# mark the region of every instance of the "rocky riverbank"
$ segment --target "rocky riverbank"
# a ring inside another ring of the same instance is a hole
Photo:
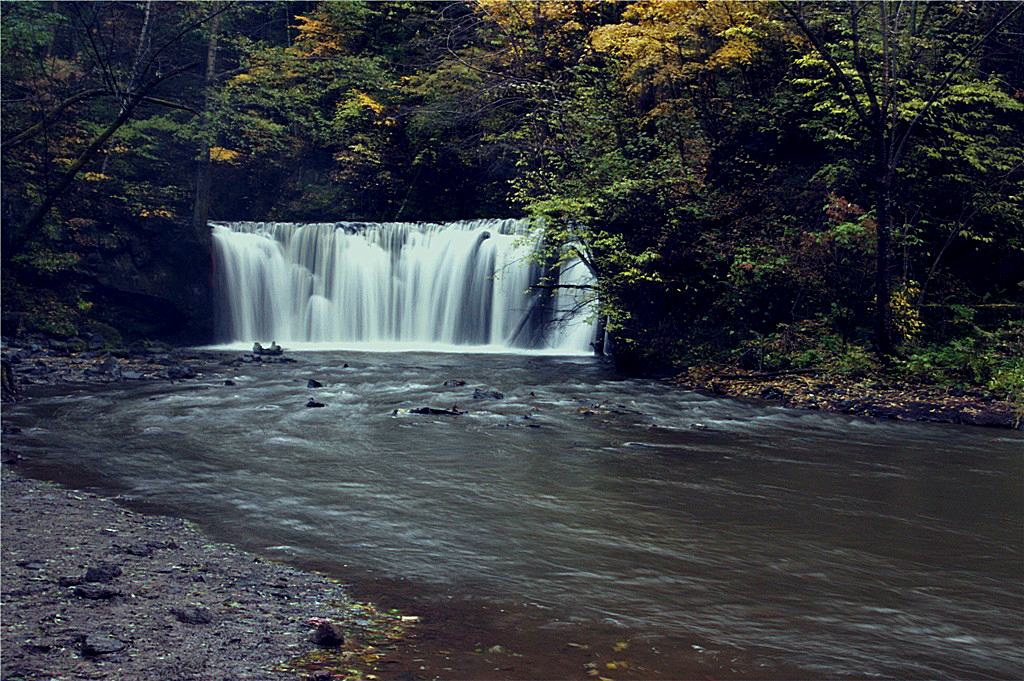
[[[198,378],[206,370],[216,367],[296,362],[293,358],[282,355],[263,355],[248,353],[226,359],[224,353],[202,351],[191,348],[177,348],[160,343],[139,343],[126,347],[106,345],[100,338],[63,340],[39,336],[2,338],[3,383],[2,391],[3,401],[16,401],[35,386],[97,384],[154,380],[174,381]]]
[[[4,400],[15,399],[26,388],[37,385],[97,383],[137,380],[177,380],[194,378],[204,363],[220,359],[213,354],[175,348],[157,343],[139,344],[127,347],[111,347],[98,338],[88,341],[80,339],[62,340],[38,336],[3,338]]]
[[[938,386],[900,384],[876,377],[854,378],[815,371],[773,372],[753,372],[730,367],[693,367],[672,379],[675,384],[686,389],[705,391],[719,396],[749,398],[778,403],[794,408],[822,410],[878,418],[1024,429],[1024,406],[998,400],[979,392],[944,389]]]
[[[6,465],[2,466],[3,676],[4,680],[101,678],[147,680],[304,678],[309,679],[373,678],[374,663],[404,632],[411,619],[354,602],[342,586],[323,577],[264,560],[229,546],[212,543],[183,520],[135,513],[107,499],[27,478]]]

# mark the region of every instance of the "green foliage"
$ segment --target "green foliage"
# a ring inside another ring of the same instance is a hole
[[[1016,321],[1000,327],[993,331],[986,331],[974,326],[971,334],[954,338],[946,342],[913,348],[898,366],[903,375],[910,379],[960,389],[983,386],[995,396],[1024,404],[1024,322]]]
[[[901,3],[901,22],[885,23],[893,3],[779,3],[733,1],[547,2],[528,5],[482,0],[450,5],[401,2],[235,3],[215,22],[188,31],[162,54],[167,64],[200,64],[193,76],[157,90],[87,163],[41,227],[29,235],[17,231],[59,177],[119,113],[122,101],[108,93],[78,101],[51,119],[43,133],[4,150],[4,269],[25,290],[46,290],[63,308],[27,295],[5,296],[5,310],[42,305],[37,322],[54,327],[53,309],[71,318],[96,318],[104,306],[82,307],[90,289],[129,262],[142,271],[171,252],[202,248],[203,234],[192,226],[198,161],[210,158],[211,214],[215,219],[436,220],[512,215],[533,217],[543,234],[542,263],[549,268],[579,259],[598,279],[580,298],[597,298],[622,362],[642,371],[710,358],[771,370],[822,364],[842,373],[865,374],[880,370],[865,350],[878,303],[874,291],[880,231],[891,234],[891,255],[881,268],[890,287],[891,324],[905,376],[956,384],[986,384],[1006,395],[1020,379],[1019,363],[989,358],[1001,332],[972,316],[979,305],[1020,303],[1024,265],[1024,71],[1002,47],[1024,29],[1021,17],[1000,25],[1010,8],[998,3]],[[6,141],[82,90],[105,87],[106,78],[129,86],[147,6],[153,11],[145,44],[159,45],[215,6],[195,3],[28,3],[3,3],[3,127]],[[111,52],[98,61],[76,11],[99,32]],[[939,320],[926,313],[937,306],[963,314]],[[792,8],[825,50],[818,49],[786,7]],[[853,90],[845,89],[824,54],[833,59]],[[201,68],[213,54],[210,81]]]
[[[80,317],[77,309],[62,302],[54,296],[44,294],[39,296],[35,296],[28,308],[28,312],[23,320],[24,327],[27,331],[38,332],[59,337],[68,338],[78,334]]]

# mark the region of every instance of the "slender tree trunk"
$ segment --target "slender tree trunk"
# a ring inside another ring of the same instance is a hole
[[[595,335],[591,345],[593,349],[595,356],[602,357],[605,355],[605,338],[607,330],[607,324],[608,318],[604,315],[599,315],[597,322],[597,327],[595,331]]]
[[[876,246],[874,338],[877,353],[883,357],[891,355],[893,348],[891,328],[891,298],[889,282],[889,264],[891,245],[891,216],[890,195],[892,180],[892,175],[888,170],[883,140],[877,150],[879,171],[876,204]]]
[[[196,163],[195,184],[195,196],[193,210],[193,228],[202,243],[209,238],[209,231],[207,227],[211,197],[211,162],[210,145],[204,137],[203,145],[198,154]],[[210,104],[209,89],[214,85],[216,61],[218,45],[220,14],[213,18],[210,29],[211,33],[208,44],[204,91],[203,124],[208,126]]]
[[[106,143],[121,126],[129,120],[138,101],[132,101],[106,129],[83,151],[54,188],[48,194],[44,202],[40,205],[26,224],[25,233],[31,232],[38,228],[59,198],[75,180],[79,171]]]

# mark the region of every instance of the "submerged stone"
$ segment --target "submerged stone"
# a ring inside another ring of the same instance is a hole
[[[493,390],[483,390],[479,388],[475,388],[473,395],[473,399],[487,399],[500,400],[504,398],[503,393]]]

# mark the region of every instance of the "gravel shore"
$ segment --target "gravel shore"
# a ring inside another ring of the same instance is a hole
[[[958,424],[1024,430],[1024,407],[977,392],[947,389],[937,386],[899,384],[883,377],[857,379],[820,372],[803,371],[789,372],[757,372],[731,368],[694,367],[675,377],[672,382],[683,389],[698,390],[723,397],[744,398],[779,403],[791,408],[820,410],[883,419]]]
[[[371,669],[354,669],[367,654],[368,639],[397,637],[399,616],[375,614],[371,607],[352,602],[342,586],[323,577],[267,561],[226,545],[214,544],[183,520],[131,512],[111,500],[24,477],[5,464],[2,468],[2,619],[3,679],[128,679],[139,680],[335,678],[326,668],[341,666],[361,674]],[[310,618],[322,618],[335,623],[347,642],[341,646],[318,646],[311,641]]]

